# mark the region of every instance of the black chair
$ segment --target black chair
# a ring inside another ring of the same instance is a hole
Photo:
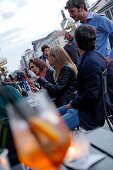
[[[107,69],[106,69],[102,72],[101,73],[101,81],[102,93],[102,97],[104,109],[105,117],[107,123],[111,131],[113,132],[113,109],[111,103],[110,105],[109,95],[108,97],[107,88]],[[107,103],[106,98],[108,98],[109,102],[109,103]]]

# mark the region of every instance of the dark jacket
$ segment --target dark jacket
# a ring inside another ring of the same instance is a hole
[[[53,84],[55,83],[54,78],[54,69],[51,67],[50,66],[46,73],[45,78],[45,79]],[[35,86],[39,88],[40,90],[41,88],[41,84],[38,82],[36,82]],[[49,97],[52,97],[49,93],[47,93],[51,96]]]
[[[51,66],[47,71],[45,77],[46,80],[54,84],[54,70]]]
[[[65,51],[67,52],[74,64],[78,65],[77,59],[78,53],[76,47],[71,44],[72,43],[67,43],[64,47]]]
[[[57,81],[56,84],[53,84],[50,82],[41,77],[38,80],[39,84],[41,84],[49,93],[51,96],[56,98],[55,102],[57,106],[57,107],[62,106],[69,103],[75,96],[74,97],[74,92],[76,89],[76,74],[72,68],[68,65],[65,65],[62,69],[60,73]]]
[[[84,54],[80,64],[78,68],[77,85],[78,96],[72,101],[71,102],[72,107],[78,109],[78,114],[80,122],[83,127],[88,130],[93,129],[99,126],[103,126],[105,121],[104,110],[102,99],[102,93],[100,76],[100,72],[105,70],[106,68],[106,63],[104,58],[99,55],[95,52],[91,51],[88,51],[84,53]]]
[[[48,57],[48,55],[47,57],[44,53],[43,55],[38,58],[46,62]]]

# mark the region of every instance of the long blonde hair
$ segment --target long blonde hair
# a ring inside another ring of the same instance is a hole
[[[55,63],[54,68],[55,66],[55,81],[57,81],[59,75],[64,65],[65,66],[67,64],[74,70],[77,75],[77,68],[75,64],[73,62],[68,54],[64,49],[65,48],[63,48],[59,46],[52,46],[51,48],[50,46],[49,53],[49,54],[53,56],[53,58],[54,56],[56,60]]]

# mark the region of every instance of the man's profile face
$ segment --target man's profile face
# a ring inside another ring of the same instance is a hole
[[[72,38],[72,37],[69,32],[65,32],[65,37],[67,40],[71,40]]]
[[[43,53],[47,56],[48,56],[49,52],[49,48],[45,48]]]
[[[79,21],[81,17],[81,13],[79,12],[82,10],[75,8],[77,7],[70,7],[69,9],[68,7],[68,12],[69,12],[71,19],[72,17],[75,21]]]

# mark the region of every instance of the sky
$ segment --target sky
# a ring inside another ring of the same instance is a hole
[[[25,50],[29,48],[32,49],[32,45],[31,42],[40,38],[42,38],[46,36],[51,32],[55,30],[61,30],[60,24],[62,20],[61,10],[64,9],[67,0],[0,0],[0,57],[6,57],[8,63],[6,66],[10,72],[15,70],[18,69],[19,63],[20,60],[22,55],[23,55]],[[89,5],[90,5],[98,0],[90,0],[88,1]],[[66,17],[69,17],[68,11],[64,10]]]

